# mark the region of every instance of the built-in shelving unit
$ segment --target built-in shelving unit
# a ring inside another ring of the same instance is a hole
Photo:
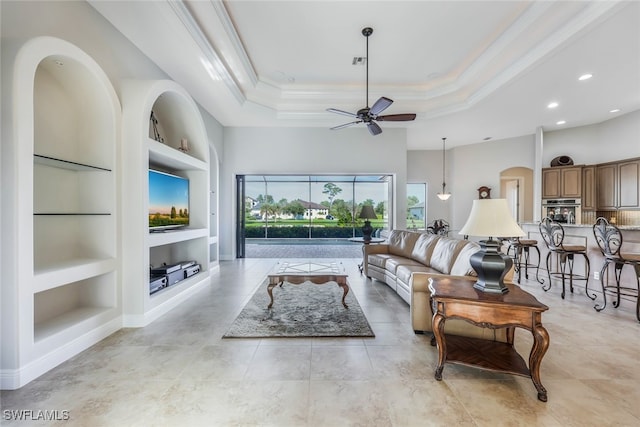
[[[13,92],[21,95],[12,99],[15,126],[13,143],[16,156],[13,175],[19,186],[14,196],[16,238],[13,250],[3,252],[14,258],[4,265],[16,270],[7,272],[13,286],[7,294],[15,297],[12,304],[2,306],[2,324],[11,326],[3,328],[3,355],[2,388],[18,388],[122,327],[120,280],[118,180],[117,160],[121,132],[120,105],[114,89],[102,69],[80,49],[62,40],[50,37],[40,37],[27,42],[16,57]],[[14,354],[4,353],[4,348],[18,349]]]
[[[209,255],[210,269],[214,270],[219,268],[219,253],[218,230],[219,223],[218,218],[218,205],[219,201],[218,194],[219,189],[218,184],[217,156],[213,148],[210,148],[210,191],[209,195],[210,211]]]
[[[144,326],[178,304],[199,287],[209,283],[209,250],[210,198],[209,153],[207,135],[197,106],[186,92],[173,81],[125,81],[123,85],[122,100],[125,112],[123,116],[123,132],[129,145],[125,162],[127,189],[124,201],[124,208],[130,219],[123,224],[125,237],[124,252],[124,325],[135,327]],[[188,227],[157,233],[150,233],[148,224],[149,204],[148,172],[149,168],[180,176],[189,180],[189,223]],[[177,263],[183,261],[196,261],[201,267],[200,273],[152,294],[149,287],[150,268]],[[152,111],[155,122],[151,121]]]

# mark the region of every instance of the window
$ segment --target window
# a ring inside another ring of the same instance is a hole
[[[407,228],[416,230],[419,229],[426,229],[426,219],[427,215],[426,208],[426,195],[427,183],[407,183]]]

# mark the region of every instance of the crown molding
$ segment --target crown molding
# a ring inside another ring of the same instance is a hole
[[[170,0],[168,3],[175,14],[189,34],[200,50],[204,59],[210,63],[214,71],[218,77],[226,86],[238,102],[243,105],[246,101],[246,97],[232,74],[227,68],[221,56],[211,44],[182,0]],[[204,69],[209,73],[210,71],[206,63],[202,60]]]

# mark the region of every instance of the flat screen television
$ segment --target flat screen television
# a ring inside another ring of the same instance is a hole
[[[189,180],[185,178],[167,173],[150,169],[148,173],[149,183],[149,227],[150,231],[164,231],[188,226],[190,213],[189,208]]]

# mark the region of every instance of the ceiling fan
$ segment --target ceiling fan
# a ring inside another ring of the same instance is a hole
[[[369,90],[369,59],[368,44],[369,36],[373,33],[373,29],[369,27],[365,27],[362,32],[366,39],[366,107],[359,110],[355,113],[353,113],[329,107],[326,111],[348,116],[358,120],[330,128],[334,130],[340,129],[361,123],[366,123],[369,131],[372,135],[378,135],[383,131],[375,121],[411,121],[416,118],[416,114],[401,114],[379,115],[393,103],[393,100],[383,96],[376,101],[370,109],[368,98]]]

